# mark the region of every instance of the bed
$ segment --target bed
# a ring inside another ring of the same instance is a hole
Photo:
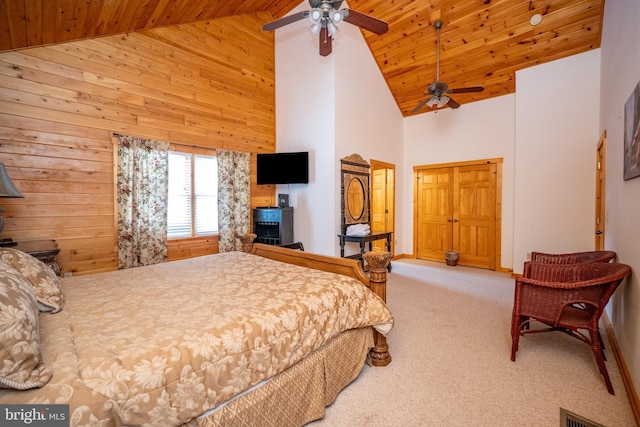
[[[385,304],[386,266],[391,254],[379,252],[368,253],[369,277],[363,271],[359,262],[252,243],[252,235],[242,235],[243,250],[106,273],[57,279],[33,258],[9,249],[0,249],[0,274],[4,288],[0,290],[1,352],[5,363],[0,369],[0,404],[69,404],[70,425],[145,425],[166,426],[301,425],[323,416],[325,407],[333,402],[340,391],[358,376],[365,362],[382,367],[391,361],[385,337],[394,321]]]

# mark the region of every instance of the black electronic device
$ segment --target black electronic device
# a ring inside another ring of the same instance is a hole
[[[309,182],[309,157],[308,152],[285,152],[281,153],[265,153],[257,154],[257,185],[270,184],[292,184],[303,183],[305,184]]]
[[[287,194],[278,194],[278,207],[284,208],[285,207],[289,207],[289,195]]]

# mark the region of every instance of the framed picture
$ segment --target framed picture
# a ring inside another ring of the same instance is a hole
[[[625,104],[624,129],[624,172],[623,179],[628,180],[640,176],[640,82],[632,92]]]

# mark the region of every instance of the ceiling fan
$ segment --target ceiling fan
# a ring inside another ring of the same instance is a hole
[[[268,23],[263,26],[263,30],[267,31],[271,31],[302,19],[309,18],[312,24],[311,28],[313,32],[319,34],[319,52],[321,56],[328,56],[332,51],[332,37],[337,33],[338,29],[337,24],[344,21],[379,35],[388,31],[388,24],[385,22],[353,10],[347,9],[338,10],[344,0],[308,0],[312,10],[299,12]]]
[[[446,83],[439,81],[440,65],[440,30],[442,26],[442,21],[437,21],[433,23],[437,31],[437,50],[436,73],[436,79],[428,88],[428,93],[432,96],[420,102],[412,111],[412,113],[416,113],[423,107],[427,105],[432,108],[435,106],[440,108],[446,105],[453,109],[459,108],[460,104],[447,95],[457,93],[483,92],[484,88],[479,86],[473,87],[453,89],[449,89]]]

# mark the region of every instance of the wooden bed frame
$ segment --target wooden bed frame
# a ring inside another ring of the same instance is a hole
[[[275,260],[314,269],[345,275],[359,280],[373,292],[386,302],[387,267],[392,257],[392,253],[375,251],[362,254],[365,261],[369,266],[369,277],[363,270],[359,260],[318,255],[275,246],[257,243],[253,243],[257,234],[249,233],[237,235],[242,244],[242,251]],[[387,366],[392,360],[385,336],[374,330],[374,345],[369,354],[372,366]]]

